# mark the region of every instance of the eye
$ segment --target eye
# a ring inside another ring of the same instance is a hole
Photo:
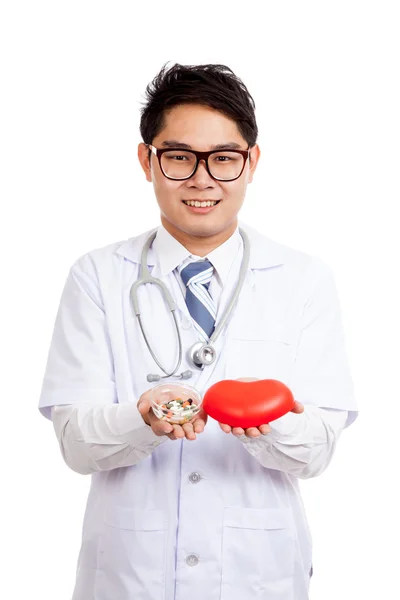
[[[240,160],[242,160],[242,156],[240,154],[232,152],[227,151],[223,152],[223,150],[221,153],[217,153],[212,155],[212,161],[221,163],[236,162]]]
[[[169,154],[165,156],[165,158],[175,161],[180,162],[188,160],[188,157],[183,155],[171,155]]]
[[[174,162],[185,162],[194,160],[194,156],[189,153],[182,151],[181,152],[177,151],[170,151],[163,154],[163,158]]]

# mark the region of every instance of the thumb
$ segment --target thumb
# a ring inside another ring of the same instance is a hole
[[[140,401],[139,400],[137,407],[139,411],[142,415],[147,413],[148,411],[149,413],[150,403],[151,402],[144,400]]]
[[[300,414],[304,412],[304,405],[299,402],[295,401],[294,405],[290,412],[292,412],[296,414]]]

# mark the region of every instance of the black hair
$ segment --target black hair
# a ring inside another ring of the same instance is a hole
[[[185,104],[197,104],[207,106],[219,111],[236,122],[239,131],[250,147],[254,146],[257,140],[258,130],[255,115],[255,103],[246,86],[233,72],[229,67],[219,64],[211,64],[192,66],[175,64],[167,70],[166,63],[157,75],[146,88],[146,100],[141,111],[140,132],[144,143],[151,144],[154,139],[164,127],[164,114],[174,106]]]

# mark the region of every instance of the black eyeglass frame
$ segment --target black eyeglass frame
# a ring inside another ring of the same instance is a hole
[[[160,149],[155,147],[150,144],[146,144],[146,147],[158,158],[160,169],[164,176],[170,180],[179,181],[183,181],[191,178],[196,172],[200,161],[204,160],[208,174],[216,181],[221,181],[228,182],[237,180],[242,175],[248,158],[250,159],[250,147],[246,150],[231,149],[229,148],[203,152],[180,148],[180,147]],[[242,155],[244,159],[242,168],[240,174],[236,177],[232,179],[224,179],[213,176],[209,168],[208,159],[211,154],[219,153],[224,151],[237,153]],[[189,176],[182,178],[169,177],[164,171],[161,162],[162,153],[163,154],[171,151],[190,152],[196,156],[196,164],[194,170]]]

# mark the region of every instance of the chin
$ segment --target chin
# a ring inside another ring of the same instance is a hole
[[[208,237],[219,234],[229,227],[231,223],[220,223],[215,222],[211,223],[205,224],[190,227],[189,225],[185,230],[186,233],[197,237]]]

